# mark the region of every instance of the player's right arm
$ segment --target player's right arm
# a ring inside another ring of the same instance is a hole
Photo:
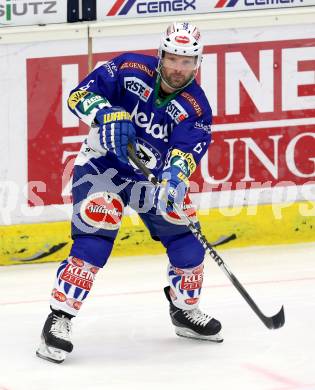
[[[72,113],[76,115],[77,117],[90,126],[94,123],[95,116],[99,110],[108,107],[119,105],[120,96],[119,67],[124,60],[123,56],[119,56],[92,71],[89,75],[80,82],[76,88],[71,91],[68,100],[68,106]]]
[[[135,144],[136,133],[129,113],[124,108],[120,106],[120,98],[119,67],[124,60],[124,56],[120,56],[110,61],[96,69],[81,82],[70,94],[68,101],[69,108],[72,112],[89,126],[93,126],[88,137],[88,142],[91,147],[100,152],[112,152],[121,162],[128,163],[127,152],[127,147],[128,143]],[[97,131],[94,130],[98,127]]]

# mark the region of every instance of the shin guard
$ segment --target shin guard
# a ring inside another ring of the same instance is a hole
[[[73,256],[69,256],[69,258],[61,263],[57,271],[55,283],[50,302],[52,308],[56,310],[60,310],[73,316],[76,316],[83,302],[91,289],[97,272],[98,272],[99,268]]]
[[[177,307],[184,310],[189,310],[194,309],[198,307],[201,290],[202,286],[203,278],[203,263],[202,263],[196,267],[182,269],[169,264],[168,269],[168,277],[170,288],[169,293],[173,304]]]

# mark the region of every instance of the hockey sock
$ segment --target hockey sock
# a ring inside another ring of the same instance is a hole
[[[195,267],[191,268],[184,268],[184,269],[176,267],[170,264],[168,267],[168,278],[170,287],[170,291],[169,291],[171,299],[174,305],[179,308],[185,310],[190,310],[198,307],[199,299],[201,291],[203,279],[203,263]]]
[[[72,316],[76,316],[83,302],[91,289],[97,272],[98,272],[99,268],[89,263],[75,257],[70,256],[67,260],[63,261],[58,268],[55,283],[50,302],[52,310],[58,310],[69,314]]]

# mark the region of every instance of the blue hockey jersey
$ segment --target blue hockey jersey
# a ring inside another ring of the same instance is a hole
[[[158,94],[160,77],[156,69],[158,65],[158,59],[155,57],[132,53],[126,53],[115,58],[94,70],[70,93],[68,104],[71,111],[92,128],[85,142],[92,151],[90,155],[85,154],[84,158],[79,154],[77,164],[82,165],[88,158],[94,158],[97,163],[113,167],[125,176],[135,179],[141,179],[135,167],[120,162],[113,153],[105,151],[100,144],[99,128],[92,122],[98,109],[108,106],[120,106],[130,113],[136,130],[138,152],[138,156],[145,165],[157,176],[168,163],[170,154],[174,150],[183,158],[188,159],[191,174],[208,148],[211,138],[210,128],[212,119],[211,109],[207,99],[201,87],[194,81],[182,90],[168,96],[163,101]]]

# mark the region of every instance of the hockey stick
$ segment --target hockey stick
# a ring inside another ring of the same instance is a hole
[[[212,247],[216,247],[222,245],[231,241],[237,238],[236,234],[232,233],[234,234],[232,234],[228,236],[220,236],[216,241],[212,242],[210,242],[210,244]]]
[[[283,326],[285,322],[284,308],[283,305],[278,313],[271,317],[265,316],[239,281],[229,269],[223,260],[213,248],[201,231],[179,207],[175,203],[174,210],[185,222],[187,226],[209,254],[230,280],[234,286],[244,298],[251,308],[265,325],[268,329],[277,329]],[[138,158],[132,146],[128,144],[128,152],[130,160],[135,164],[153,185],[157,187],[159,184],[158,180],[152,173]]]

